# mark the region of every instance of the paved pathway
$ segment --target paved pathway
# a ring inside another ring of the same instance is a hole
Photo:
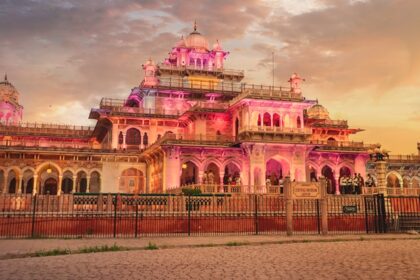
[[[177,248],[149,251],[145,250],[45,257],[0,260],[0,279],[117,279],[419,279],[420,271],[420,239],[415,240],[392,240],[308,243],[259,245],[231,247]]]

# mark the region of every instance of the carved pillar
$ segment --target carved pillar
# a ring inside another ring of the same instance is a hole
[[[37,194],[38,180],[38,175],[36,174],[34,174],[33,179],[33,186],[32,193],[33,195]]]
[[[87,176],[86,178],[87,182],[87,186],[86,191],[88,193],[90,193],[90,176]]]
[[[5,195],[8,191],[8,175],[5,171],[4,176],[4,181],[3,188],[3,192]]]
[[[77,175],[73,175],[73,180],[72,189],[72,193],[76,192],[76,187],[77,179]]]
[[[386,176],[387,162],[385,161],[376,161],[375,163],[375,167],[377,182],[378,191],[386,196],[387,194],[387,185]]]
[[[59,180],[57,188],[57,195],[61,195],[62,186],[62,182],[63,176],[61,175],[59,175]]]
[[[127,133],[123,132],[123,141],[122,148],[125,149],[126,149],[126,134]]]
[[[224,192],[223,180],[224,176],[224,171],[220,171],[219,174],[219,192]]]
[[[336,195],[340,195],[340,191],[339,176],[339,172],[335,172],[334,174],[335,188],[335,193]]]
[[[22,192],[22,187],[23,175],[19,175],[18,178],[18,180],[16,192],[17,194],[21,194]]]

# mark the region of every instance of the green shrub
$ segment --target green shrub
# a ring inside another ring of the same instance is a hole
[[[191,196],[198,195],[202,194],[201,190],[199,189],[186,188],[182,188],[182,193],[185,195]]]

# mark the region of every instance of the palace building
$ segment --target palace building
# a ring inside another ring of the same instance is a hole
[[[7,77],[0,84],[0,189],[2,193],[58,194],[80,192],[101,193],[155,193],[176,192],[185,186],[201,188],[205,192],[276,193],[286,176],[296,181],[313,181],[322,176],[328,179],[328,193],[340,194],[339,181],[341,177],[358,173],[365,179],[369,168],[369,145],[351,140],[352,135],[362,130],[357,128],[351,128],[347,121],[331,119],[327,109],[315,100],[309,100],[304,97],[301,87],[302,78],[297,74],[291,75],[288,88],[248,84],[244,82],[244,71],[225,69],[224,63],[230,56],[218,40],[213,46],[195,27],[192,32],[175,43],[167,58],[161,63],[155,63],[150,59],[142,66],[144,77],[139,86],[133,88],[125,100],[103,98],[98,106],[90,111],[89,118],[96,120],[96,125],[91,127],[22,122],[23,107],[19,103],[19,93]],[[420,159],[416,162],[409,178],[412,186],[418,186],[418,177]],[[399,186],[405,185],[402,177]]]

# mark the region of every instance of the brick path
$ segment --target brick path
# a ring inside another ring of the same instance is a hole
[[[417,279],[420,274],[420,239],[415,240],[393,240],[307,243],[229,247],[185,248],[175,248],[151,251],[142,250],[138,251],[114,252],[31,258],[0,260],[0,279],[183,279],[326,279]]]

